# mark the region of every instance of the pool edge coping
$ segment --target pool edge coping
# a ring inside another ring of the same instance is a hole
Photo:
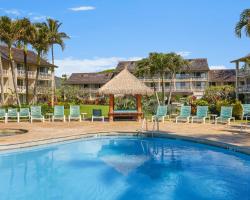
[[[23,142],[11,144],[0,145],[0,153],[7,151],[10,151],[41,146],[58,143],[76,140],[87,138],[90,138],[104,136],[138,136],[143,135],[147,137],[151,137],[164,138],[182,140],[190,142],[202,144],[220,148],[248,155],[250,156],[250,148],[246,147],[243,147],[223,142],[207,139],[195,137],[179,135],[177,134],[170,134],[166,132],[161,131],[157,131],[151,132],[153,131],[143,132],[128,132],[117,131],[113,132],[99,132],[89,133],[87,134],[85,133],[74,135],[65,136],[42,139],[35,140]]]

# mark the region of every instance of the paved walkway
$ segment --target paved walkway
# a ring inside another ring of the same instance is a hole
[[[115,122],[109,123],[95,122],[93,123],[85,121],[86,122],[74,122],[68,123],[58,122],[52,123],[48,122],[42,123],[39,122],[31,124],[27,122],[22,122],[18,124],[13,122],[6,124],[0,123],[0,129],[25,129],[29,132],[20,135],[0,137],[0,150],[4,150],[25,147],[42,144],[80,138],[92,133],[110,132],[114,133],[121,132],[135,132],[141,128],[141,123],[133,122]],[[208,124],[188,124],[182,123],[176,124],[172,122],[168,122],[164,123],[160,123],[160,129],[164,134],[184,136],[201,139],[205,139],[213,141],[225,143],[238,146],[245,149],[250,150],[250,132],[248,131],[241,132],[239,128],[231,126]],[[153,123],[148,123],[148,129],[152,130]]]

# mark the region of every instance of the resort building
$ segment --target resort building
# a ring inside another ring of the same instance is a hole
[[[41,65],[38,69],[36,62],[37,58],[37,54],[32,51],[28,51],[27,61],[28,65],[28,72],[29,100],[31,100],[33,96],[33,91],[35,83],[36,76],[38,71],[38,80],[37,87],[38,101],[44,101],[48,99],[48,95],[51,91],[51,84],[54,77],[54,70],[55,66],[43,59],[41,59]],[[2,65],[3,69],[3,77],[4,89],[5,101],[11,103],[14,101],[13,97],[14,91],[14,87],[12,73],[10,63],[8,56],[8,50],[6,46],[0,46],[0,61]],[[15,72],[16,76],[15,80],[17,84],[18,93],[20,98],[21,103],[25,102],[26,87],[25,86],[25,75],[24,62],[23,51],[14,47],[12,50],[15,68]]]
[[[175,79],[173,80],[172,87],[173,94],[184,95],[184,96],[193,95],[199,98],[203,96],[205,89],[209,84],[208,76],[209,70],[207,59],[203,58],[199,59],[188,59],[189,63],[190,63],[189,67],[182,67],[182,70],[177,74],[176,75]],[[162,92],[161,91],[161,81],[160,76],[159,76],[152,77],[140,77],[140,78],[145,84],[153,89],[153,88],[155,84],[156,91]],[[126,67],[129,71],[133,72],[135,69],[136,63],[133,61],[128,61],[126,62],[120,62],[117,67],[115,71],[120,71]],[[169,74],[166,74],[164,81],[166,93],[168,93],[170,89],[171,79]]]
[[[209,70],[207,59],[189,59],[190,64],[189,68],[185,67],[184,66],[181,72],[177,74],[175,79],[174,79],[172,88],[174,94],[187,95],[193,95],[198,97],[198,98],[203,96],[205,89],[209,84],[208,76]],[[90,93],[92,98],[94,97],[98,89],[121,71],[126,67],[130,72],[135,73],[136,61],[123,61],[119,62],[116,68],[113,73],[73,73],[66,82],[67,85],[77,86],[78,87],[85,92]],[[139,77],[145,84],[151,88],[154,88],[154,84],[157,91],[161,92],[161,81],[159,76],[151,78],[147,77]],[[164,80],[166,92],[169,92],[171,80],[167,73]]]
[[[247,56],[231,61],[231,63],[235,63],[236,67],[236,95],[238,99],[245,103],[250,103],[250,65],[249,67],[250,59],[250,55],[247,55]]]
[[[99,88],[101,87],[113,77],[113,73],[73,73],[65,82],[66,85],[69,85],[77,88],[83,93],[85,93],[89,95],[90,99],[91,99],[95,98]]]
[[[212,86],[217,86],[230,85],[235,86],[236,76],[236,70],[234,69],[218,69],[216,70],[210,70],[209,73],[209,85]]]

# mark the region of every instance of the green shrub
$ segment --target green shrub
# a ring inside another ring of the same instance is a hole
[[[243,112],[243,110],[242,105],[240,101],[236,101],[233,105],[233,116],[237,119],[241,119]]]

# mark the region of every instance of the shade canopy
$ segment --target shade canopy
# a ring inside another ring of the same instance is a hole
[[[145,85],[145,84],[138,79],[125,68],[124,70],[123,70],[117,75],[108,82],[103,86],[99,89],[99,93],[102,94],[109,95],[113,94],[114,95],[151,95],[153,94],[153,90]]]

